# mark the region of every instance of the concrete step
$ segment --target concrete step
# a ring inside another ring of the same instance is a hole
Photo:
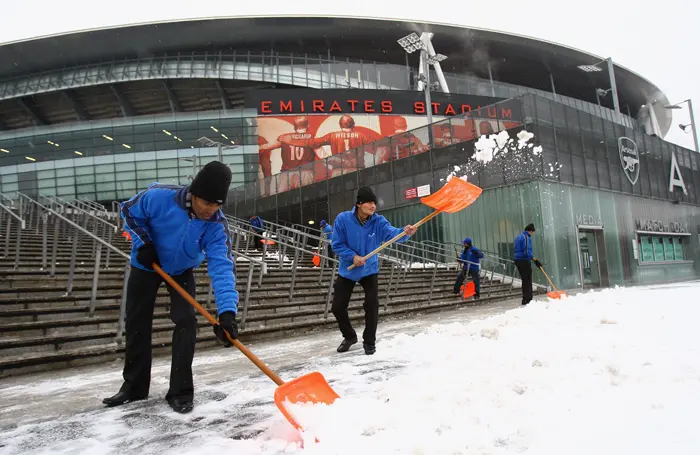
[[[30,353],[9,354],[12,342],[6,341],[7,355],[0,356],[0,377],[30,373],[39,371],[112,361],[123,355],[123,346],[111,341],[116,334],[108,328],[91,332],[83,331],[77,336],[90,340],[104,340],[106,343],[82,347],[71,347],[70,343],[79,342],[75,335],[52,335],[45,338],[48,343],[41,343],[39,339],[44,337],[39,335],[31,341],[14,341],[16,348],[21,347],[28,348],[29,343],[34,343],[34,349],[44,344],[54,346],[54,351],[36,350]],[[329,332],[329,336],[338,336],[335,332],[336,322],[330,313],[327,318],[320,317],[313,319],[282,323],[259,327],[242,329],[240,336],[242,342],[267,338],[283,338],[292,334],[328,328],[333,330],[333,335]],[[380,319],[403,316],[414,313],[423,313],[475,305],[482,305],[507,298],[520,296],[520,292],[512,292],[499,298],[483,299],[477,301],[465,300],[458,297],[443,301],[433,301],[429,303],[409,303],[395,308],[391,306],[386,310],[380,307]],[[171,330],[165,325],[154,325],[154,336],[152,346],[156,355],[168,354],[171,346]],[[204,323],[199,323],[197,351],[217,345],[211,328],[205,327]],[[364,317],[363,311],[353,309],[350,313],[351,320],[360,322]]]

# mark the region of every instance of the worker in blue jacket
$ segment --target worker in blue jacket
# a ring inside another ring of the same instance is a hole
[[[229,346],[224,331],[235,339],[238,333],[236,315],[239,296],[236,290],[235,267],[231,250],[231,237],[227,220],[219,208],[225,202],[231,180],[231,170],[221,162],[213,161],[204,166],[188,187],[155,183],[120,205],[125,228],[132,237],[131,269],[126,292],[126,327],[125,361],[123,373],[124,382],[117,394],[102,401],[109,406],[118,406],[127,402],[146,399],[149,395],[152,357],[151,347],[153,317],[157,292],[163,280],[153,269],[153,263],[157,264],[194,297],[196,285],[193,269],[199,266],[206,256],[209,275],[212,281],[218,313],[218,324],[213,327],[217,338]],[[193,383],[192,364],[195,348],[197,325],[193,307],[175,290],[168,286],[170,297],[170,318],[175,325],[172,337],[172,360],[169,389],[165,399],[176,412],[185,413],[193,409]]]
[[[251,227],[253,232],[258,235],[253,235],[253,241],[255,244],[257,250],[261,250],[263,247],[262,239],[263,240],[262,236],[264,232],[264,227],[262,218],[256,215],[252,215],[250,218]]]
[[[334,257],[334,253],[331,245],[332,239],[333,229],[331,225],[324,220],[320,220],[320,226],[325,237],[327,241],[327,255],[330,259]]]
[[[530,222],[524,229],[515,239],[514,244],[514,261],[521,277],[522,285],[522,305],[526,305],[531,301],[533,296],[532,281],[532,271],[530,262],[533,261],[537,267],[541,267],[541,263],[534,259],[532,245],[532,236],[535,232],[535,226]]]
[[[462,269],[458,275],[454,288],[454,293],[459,294],[462,285],[467,274],[471,277],[475,285],[475,299],[480,299],[480,261],[485,255],[477,248],[472,245],[472,239],[467,237],[463,241],[463,250],[460,254],[459,258],[462,265]]]
[[[365,294],[364,306],[365,318],[365,327],[363,335],[364,354],[371,355],[376,352],[376,334],[379,310],[378,283],[379,268],[377,254],[364,261],[363,257],[384,243],[403,232],[407,234],[398,241],[404,242],[417,231],[411,224],[402,229],[393,227],[385,217],[375,213],[377,199],[370,187],[363,187],[358,190],[355,209],[340,213],[335,219],[332,244],[333,249],[339,258],[339,274],[334,283],[334,294],[332,310],[344,339],[336,350],[340,352],[345,352],[358,341],[356,333],[352,326],[348,313],[348,305],[356,282],[360,282]],[[347,269],[352,265],[356,266],[351,270]]]

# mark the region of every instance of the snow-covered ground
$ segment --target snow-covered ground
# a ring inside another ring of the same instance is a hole
[[[288,340],[252,344],[251,348],[286,380],[316,370],[322,372],[342,398],[329,408],[304,409],[304,424],[321,442],[301,447],[299,435],[287,424],[272,402],[275,386],[236,351],[220,350],[202,352],[195,358],[196,409],[189,415],[172,413],[162,398],[167,388],[169,359],[159,359],[154,363],[151,399],[119,408],[103,409],[98,400],[118,390],[122,363],[0,381],[0,453],[103,454],[107,453],[250,454],[308,453],[313,454],[636,454],[700,454],[700,438],[695,427],[700,418],[700,309],[697,304],[700,282],[676,285],[596,291],[559,301],[543,300],[522,308],[515,304],[465,309],[442,314],[381,323],[376,356],[365,356],[358,344],[346,354],[334,353],[340,337],[334,332],[324,332]]]

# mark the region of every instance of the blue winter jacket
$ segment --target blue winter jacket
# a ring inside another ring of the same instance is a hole
[[[239,299],[239,295],[235,288],[235,266],[231,252],[231,237],[227,220],[219,209],[209,220],[198,220],[190,210],[188,199],[189,187],[160,184],[156,182],[127,201],[121,203],[121,215],[124,220],[124,228],[131,234],[132,240],[131,265],[143,270],[148,270],[136,260],[138,250],[144,243],[152,243],[156,250],[162,269],[170,275],[178,275],[201,264],[206,254],[209,275],[212,280],[218,314],[228,311],[236,312]]]
[[[514,242],[514,260],[532,260],[533,258],[532,242],[531,237],[529,233],[524,231],[517,236]]]
[[[327,238],[330,242],[332,239],[333,229],[330,224],[326,224],[323,228],[322,230],[326,235]]]
[[[469,261],[467,262],[462,262],[463,270],[479,270],[480,266],[479,265],[480,261],[484,256],[482,252],[478,249],[473,246],[463,250],[460,255],[460,259],[463,261]]]
[[[250,222],[252,227],[254,231],[258,233],[262,233],[264,229],[263,225],[263,221],[259,216],[255,216],[257,217],[251,219]]]
[[[351,211],[342,212],[335,219],[333,230],[332,250],[339,256],[339,275],[351,280],[358,281],[362,278],[379,272],[378,261],[378,256],[374,255],[366,260],[365,265],[348,270],[353,263],[354,255],[364,256],[403,231],[404,229],[393,227],[385,217],[377,214],[372,215],[362,226],[357,218],[356,208]],[[410,236],[403,236],[398,242],[405,242]]]

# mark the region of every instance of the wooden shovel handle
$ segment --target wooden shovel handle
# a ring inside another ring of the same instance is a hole
[[[397,241],[407,234],[403,231],[395,237],[384,243],[374,250],[363,257],[364,260],[366,260],[384,249]],[[425,217],[415,224],[413,226],[416,228],[420,227],[420,226],[436,216],[442,211],[436,210]],[[351,270],[356,267],[352,263],[347,270]]]
[[[552,287],[554,291],[558,291],[551,280],[548,275],[545,271],[543,267],[539,266],[541,267],[537,267],[540,269],[547,279]],[[533,258],[533,261],[537,259],[535,258]]]
[[[218,321],[204,308],[185,290],[159,266],[154,263],[153,268],[162,278],[184,298],[201,314],[213,325],[218,325]],[[262,371],[273,381],[279,386],[284,384],[284,381],[277,375],[256,356],[239,341],[231,337],[229,333],[224,330],[224,332],[229,341],[235,346],[247,357]]]

